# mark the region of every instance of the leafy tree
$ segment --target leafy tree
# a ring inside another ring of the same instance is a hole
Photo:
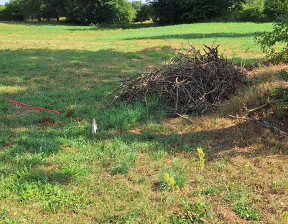
[[[102,3],[100,9],[101,20],[95,22],[115,23],[124,22],[129,23],[132,19],[132,5],[124,0],[109,0],[111,1],[106,1],[103,5]]]
[[[65,4],[66,16],[68,21],[72,22],[89,24],[90,23],[111,23],[128,22],[132,20],[132,5],[124,0],[68,0]]]
[[[142,22],[150,19],[151,17],[151,6],[146,4],[143,4],[141,8],[136,12],[136,16],[134,20],[135,22],[139,22],[143,23]]]
[[[204,0],[155,0],[151,2],[153,10],[153,17],[154,21],[164,24],[190,23],[218,17],[223,17],[223,16],[233,12],[234,13],[242,8],[242,4],[247,0],[216,0],[218,1]]]
[[[286,13],[287,11],[286,5],[285,1],[279,0],[265,0],[263,13],[264,13],[269,20],[277,20],[278,17]]]
[[[266,33],[261,36],[256,38],[257,43],[261,46],[262,50],[267,53],[268,58],[275,62],[285,60],[283,61],[288,61],[288,34],[287,36],[288,30],[288,2],[287,4],[284,0],[280,2],[284,4],[282,5],[281,6],[282,10],[278,11],[277,18],[278,16],[278,21],[274,23],[272,32]],[[276,51],[275,46],[280,43],[285,45],[284,46],[280,51]]]
[[[24,18],[23,14],[22,13],[22,8],[20,2],[20,0],[10,0],[10,2],[6,3],[4,7],[0,11],[0,20],[23,20]]]
[[[64,0],[43,0],[42,9],[42,11],[43,17],[49,20],[51,19],[49,18],[56,18],[58,22],[61,15],[65,15],[64,4]]]
[[[132,1],[132,3],[131,4],[135,11],[137,11],[141,9],[141,8],[144,4],[140,1]]]
[[[41,20],[43,8],[43,1],[41,0],[23,0],[21,1],[20,2],[20,6],[21,4],[23,14],[25,17],[26,18],[35,18],[40,22]]]

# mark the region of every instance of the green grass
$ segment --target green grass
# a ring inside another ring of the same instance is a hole
[[[254,161],[254,157],[244,160],[238,149],[249,150],[269,146],[267,150],[284,152],[285,144],[273,135],[264,142],[259,135],[256,142],[247,140],[247,136],[257,133],[254,129],[222,117],[221,113],[201,116],[191,114],[194,124],[190,126],[182,119],[166,119],[164,110],[159,106],[157,98],[149,99],[147,104],[137,102],[132,105],[121,104],[107,109],[106,105],[111,101],[104,97],[115,88],[120,75],[126,77],[160,66],[168,59],[179,51],[184,52],[190,49],[190,44],[201,48],[203,44],[221,44],[220,51],[238,62],[242,60],[247,64],[261,61],[264,57],[259,48],[254,42],[254,35],[273,29],[271,24],[237,23],[210,23],[157,27],[146,25],[107,28],[103,27],[24,23],[18,24],[10,24],[0,23],[0,222],[9,223],[187,223],[204,219],[209,222],[230,222],[232,217],[236,216],[240,219],[271,221],[278,218],[278,213],[265,213],[265,204],[259,197],[273,194],[280,198],[287,188],[287,179],[283,178],[288,167],[283,163],[281,171],[276,159],[266,164],[266,159]],[[62,112],[57,114],[15,105],[8,102],[9,99]],[[167,172],[175,181],[180,190],[168,190],[163,177]],[[196,151],[197,147],[202,147],[205,154],[205,169],[200,173],[198,156]],[[50,116],[55,120],[51,126],[44,126],[38,121],[46,116]],[[98,126],[97,136],[91,133],[91,118],[96,118]],[[75,113],[69,118],[64,117],[68,108],[75,108]],[[270,185],[260,178],[268,169]],[[256,83],[263,83],[268,81],[263,75]],[[264,186],[264,190],[253,187],[257,184]],[[244,139],[239,144],[233,139]],[[283,79],[286,73],[282,72],[279,76]],[[265,168],[264,172],[256,164]]]

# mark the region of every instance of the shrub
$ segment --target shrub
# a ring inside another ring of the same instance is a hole
[[[288,23],[287,18],[282,18],[279,22],[275,23],[273,27],[273,31],[268,33],[264,33],[264,34],[258,37],[256,37],[256,42],[261,46],[262,50],[266,53],[268,58],[273,62],[286,61],[288,60],[288,34],[287,36],[288,30]],[[276,51],[275,46],[280,43],[284,45],[280,51]]]
[[[250,21],[257,22],[263,21],[265,20],[265,16],[264,15],[260,10],[261,9],[255,8],[249,8],[247,9],[246,9],[241,12],[236,16],[236,20],[238,21],[242,21],[246,22]]]
[[[286,7],[286,2],[281,0],[277,0],[269,1],[271,0],[266,0],[264,6],[263,14],[270,20],[275,21],[280,17],[286,13],[287,13]]]

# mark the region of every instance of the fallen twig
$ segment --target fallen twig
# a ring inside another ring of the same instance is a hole
[[[182,115],[178,113],[175,113],[175,115],[176,115],[187,121],[188,123],[193,124],[193,122],[189,119]]]
[[[272,125],[266,121],[258,120],[251,118],[241,117],[230,115],[229,116],[229,117],[233,117],[232,118],[245,120],[253,122],[257,124],[259,124],[265,127],[266,128],[273,129],[271,130],[277,131],[281,134],[288,136],[288,133],[285,132],[277,127],[276,127]]]
[[[284,99],[277,100],[269,102],[263,105],[259,106],[255,108],[253,108],[251,109],[246,111],[246,115],[250,115],[249,114],[262,109],[272,104],[274,104],[278,102],[287,101],[288,99],[288,98],[284,98]]]

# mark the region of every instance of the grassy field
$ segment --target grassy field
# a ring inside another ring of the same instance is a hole
[[[264,55],[254,41],[254,35],[273,29],[271,24],[237,23],[209,23],[160,27],[138,26],[123,29],[47,24],[0,24],[0,223],[189,223],[205,221],[209,223],[246,223],[251,222],[278,223],[282,214],[288,210],[287,140],[278,134],[255,124],[231,119],[228,114],[242,114],[245,110],[265,103],[267,95],[279,86],[287,86],[287,82],[278,75],[279,71],[287,69],[286,65],[255,67],[251,75],[249,85],[220,107],[204,115],[190,115],[193,125],[180,118],[167,118],[155,99],[146,104],[122,105],[105,110],[105,105],[109,102],[104,97],[117,86],[118,75],[127,76],[134,75],[162,65],[165,61],[178,52],[184,52],[190,49],[190,45],[201,48],[203,44],[221,44],[220,51],[235,62],[248,65],[262,61]],[[58,110],[61,114],[42,111],[9,103],[9,99],[49,109]],[[99,129],[96,136],[91,134],[91,118],[97,119]],[[42,122],[47,115],[55,119],[53,124]],[[67,109],[76,109],[71,117],[65,118]],[[203,159],[197,149],[202,148],[205,155]],[[204,168],[199,162],[205,159]]]

